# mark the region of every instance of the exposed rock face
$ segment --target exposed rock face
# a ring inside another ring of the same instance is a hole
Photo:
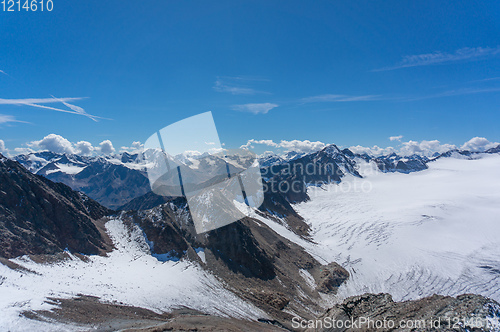
[[[500,144],[496,146],[496,147],[488,149],[486,152],[487,153],[491,153],[489,154],[496,153],[500,153]]]
[[[266,153],[261,157],[259,159],[259,163],[260,167],[268,167],[273,165],[277,165],[282,163],[286,161],[275,153]]]
[[[435,295],[418,300],[401,302],[394,302],[389,294],[366,294],[348,298],[341,304],[334,306],[317,320],[323,322],[323,327],[315,322],[310,325],[308,331],[418,331],[485,331],[498,330],[500,325],[494,326],[500,322],[500,305],[496,302],[479,295],[467,294],[454,297]],[[358,322],[355,327],[336,327],[324,326],[330,322],[347,322]],[[308,324],[303,321],[303,326]]]
[[[283,225],[298,235],[306,239],[309,239],[310,227],[298,213],[294,209],[283,194],[279,192],[274,193],[269,190],[264,192],[264,199],[262,204],[259,209],[263,216]]]
[[[469,160],[480,158],[481,152],[475,151],[463,150],[453,149],[440,154],[434,158],[433,158],[429,161],[434,161],[443,158],[451,157],[461,159],[471,159]],[[500,143],[499,145],[493,148],[487,149],[489,150],[484,151],[484,153],[491,154],[500,153]]]
[[[147,210],[163,204],[171,200],[171,198],[158,195],[151,191],[139,197],[138,197],[123,205],[118,208],[118,210],[123,210],[127,211],[132,210]]]
[[[56,307],[51,310],[24,311],[23,316],[41,321],[50,320],[70,324],[78,324],[67,328],[73,327],[77,330],[81,330],[84,325],[88,330],[105,331],[153,332],[174,331],[224,331],[229,332],[252,331],[266,332],[277,331],[284,331],[284,329],[262,322],[243,320],[232,318],[227,318],[207,315],[187,308],[177,309],[169,313],[159,314],[143,308],[116,304],[103,303],[97,298],[90,296],[80,296],[73,299],[48,298],[45,302]]]
[[[100,254],[109,248],[109,239],[99,228],[99,224],[96,220],[111,212],[86,196],[72,190],[64,184],[54,183],[40,176],[34,175],[18,163],[0,156],[0,256],[10,258],[27,254],[51,254],[67,249],[73,252],[88,254]]]
[[[302,248],[282,237],[260,221],[251,218],[247,218],[207,233],[195,234],[185,199],[179,198],[150,210],[122,212],[121,216],[122,220],[141,227],[150,243],[152,254],[158,257],[167,257],[171,259],[189,258],[196,261],[224,281],[228,288],[244,299],[249,301],[266,312],[274,319],[286,326],[290,325],[292,316],[289,312],[295,312],[305,317],[312,317],[323,310],[322,301],[323,294],[335,294],[339,285],[349,277],[348,272],[335,263],[326,266],[322,265]]]
[[[271,219],[291,230],[298,235],[306,239],[309,239],[309,235],[310,227],[298,213],[294,209],[283,194],[279,192],[273,192],[270,190],[264,191],[264,199],[262,204],[259,208],[259,213],[267,218]],[[183,198],[169,197],[161,196],[149,191],[148,193],[132,200],[118,209],[126,211],[135,210],[148,210],[168,202],[178,201],[176,202],[185,201]]]
[[[440,159],[441,158],[450,158],[463,159],[472,160],[478,158],[478,154],[470,151],[464,150],[453,149],[440,154],[439,155],[435,157],[430,159],[429,162],[433,162]]]
[[[334,262],[320,268],[320,272],[318,286],[318,290],[324,293],[329,293],[336,290],[341,284],[349,278],[348,272],[338,264]]]
[[[278,192],[284,195],[290,203],[294,203],[303,202],[309,200],[307,193],[307,186],[312,185],[316,186],[331,183],[338,183],[347,174],[351,174],[358,177],[361,177],[356,168],[355,162],[347,155],[340,151],[336,145],[330,144],[320,151],[303,156],[285,163],[278,164],[263,168],[262,171],[263,176],[266,181],[265,186],[266,190],[274,193]]]
[[[427,164],[428,160],[427,158],[418,155],[414,155],[407,157],[403,157],[393,153],[389,155],[376,158],[373,159],[379,169],[383,172],[392,172],[409,173],[424,170],[428,168]]]
[[[44,169],[38,171],[51,180],[64,183],[74,189],[82,192],[106,206],[112,209],[115,209],[134,198],[142,195],[150,191],[149,182],[144,174],[136,170],[130,169],[121,165],[116,165],[105,162],[97,162],[89,165],[80,172],[76,174],[68,174],[60,172],[56,172],[48,174],[43,174]]]
[[[49,152],[38,152],[32,154],[16,156],[15,159],[35,174],[43,176],[55,182],[61,182],[76,190],[84,193],[108,208],[115,209],[135,198],[143,195],[150,191],[149,182],[145,174],[137,165],[140,161],[137,155],[131,155],[127,153],[123,153],[120,158],[88,157],[76,155],[60,154]],[[125,166],[134,164],[135,168]]]

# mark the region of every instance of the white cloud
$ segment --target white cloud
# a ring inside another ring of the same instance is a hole
[[[401,141],[401,140],[403,137],[403,135],[398,135],[400,136],[393,136],[389,137],[389,140],[392,141]]]
[[[240,148],[246,148],[246,149],[250,148],[254,148],[255,147],[251,144],[260,144],[274,147],[278,147],[278,144],[276,143],[271,140],[261,140],[249,139],[246,144],[241,146]]]
[[[498,92],[500,91],[500,87],[494,87],[490,88],[463,88],[454,90],[450,90],[439,93],[426,96],[414,97],[402,99],[400,100],[404,101],[415,101],[435,98],[448,97],[467,95],[486,93]]]
[[[450,150],[458,148],[452,144],[442,144],[437,140],[432,140],[430,141],[424,140],[420,142],[409,140],[411,141],[401,143],[403,144],[399,152],[401,155],[405,155],[407,156],[415,154],[430,157],[438,153],[443,153]]]
[[[16,120],[15,116],[9,115],[0,114],[0,124],[12,122],[25,122],[23,121]]]
[[[250,95],[258,93],[267,93],[262,91],[258,91],[248,86],[248,82],[263,81],[269,81],[265,78],[247,77],[238,76],[234,77],[229,77],[217,77],[213,87],[214,91],[230,93],[234,95]]]
[[[302,141],[298,140],[294,140],[290,141],[282,140],[278,145],[279,147],[284,149],[287,151],[291,151],[304,152],[306,153],[318,151],[324,148],[327,145],[324,143],[319,141],[313,142],[306,140]]]
[[[113,146],[112,142],[109,140],[104,140],[99,144],[100,146],[100,152],[104,154],[111,154],[115,152],[115,148]]]
[[[4,155],[8,155],[9,153],[8,149],[6,148],[5,143],[3,140],[0,140],[0,153]]]
[[[143,145],[140,141],[134,141],[130,147],[122,146],[120,150],[120,152],[126,152],[133,153],[138,153],[142,151],[144,147],[144,143]]]
[[[0,104],[5,105],[19,105],[34,104],[38,104],[55,103],[62,102],[75,101],[83,99],[85,98],[80,97],[73,97],[57,98],[51,97],[53,98],[36,98],[14,99],[4,99],[0,98]]]
[[[383,148],[376,145],[372,147],[364,147],[359,145],[348,147],[352,152],[361,154],[365,153],[376,157],[384,155],[388,155],[392,153],[396,153],[403,156],[408,156],[416,154],[429,157],[433,156],[437,153],[442,153],[456,148],[456,146],[452,144],[443,144],[436,140],[431,140],[415,141],[411,140],[407,142],[402,142],[398,149],[390,146]],[[392,141],[400,141],[403,136],[394,136],[389,138]]]
[[[304,98],[301,100],[304,102],[344,102],[363,101],[367,101],[380,100],[382,96],[378,95],[361,95],[357,96],[349,95],[327,94],[321,95]]]
[[[499,145],[500,143],[496,142],[491,142],[487,139],[483,137],[475,137],[464,143],[461,147],[462,150],[468,150],[478,152],[482,152],[491,148],[493,148]]]
[[[25,154],[27,154],[35,152],[36,151],[30,148],[19,148],[19,147],[14,149],[14,155]]]
[[[396,150],[392,147],[381,148],[376,145],[372,147],[364,147],[360,145],[356,145],[358,146],[353,146],[349,147],[349,151],[350,149],[353,153],[360,154],[365,154],[365,153],[371,156],[378,156],[387,155],[396,152]]]
[[[37,98],[15,99],[0,99],[0,105],[9,105],[28,106],[45,109],[53,110],[55,111],[73,114],[85,116],[95,121],[98,119],[106,119],[101,117],[89,114],[82,108],[78,106],[70,104],[67,102],[84,99],[81,97],[59,98],[54,97],[50,98]],[[45,104],[48,103],[62,103],[72,110],[66,110],[58,108],[42,105],[39,104]]]
[[[79,141],[79,142],[75,144],[76,153],[78,154],[87,156],[92,154],[95,149],[90,142],[84,141]]]
[[[450,63],[461,61],[470,61],[500,55],[500,45],[494,48],[486,47],[469,48],[469,47],[459,49],[452,53],[440,52],[440,51],[431,53],[415,55],[410,55],[404,56],[401,62],[394,66],[372,70],[375,71],[385,71],[411,67],[424,66],[437,64]]]
[[[270,110],[279,106],[278,104],[270,103],[248,103],[250,104],[237,105],[233,105],[232,109],[234,110],[253,113],[254,114],[267,114]]]
[[[449,151],[457,149],[457,146],[453,144],[443,143],[437,140],[429,140],[415,141],[411,140],[406,142],[402,142],[398,149],[392,147],[382,148],[375,146],[371,147],[353,146],[349,148],[352,152],[361,154],[364,153],[374,156],[388,155],[394,152],[400,155],[409,156],[414,154],[429,157]],[[500,143],[490,141],[483,137],[475,137],[465,143],[460,148],[463,150],[467,150],[477,152],[482,152],[488,149],[498,146]],[[393,141],[399,141],[403,136],[394,136]]]
[[[302,141],[298,140],[286,141],[288,140],[283,140],[279,143],[277,143],[272,140],[260,140],[250,139],[246,144],[241,146],[240,148],[254,148],[254,145],[264,145],[280,149],[282,149],[286,152],[291,151],[303,152],[307,153],[322,150],[327,144],[318,141],[314,142],[307,140]]]
[[[39,141],[35,141],[28,143],[28,146],[39,149],[51,151],[57,153],[66,153],[71,154],[76,153],[71,142],[59,135],[55,134],[49,134]]]
[[[42,139],[37,141],[28,142],[26,147],[16,148],[13,150],[16,155],[21,154],[26,154],[46,150],[61,154],[65,153],[70,154],[75,154],[87,156],[93,155],[94,153],[110,154],[115,152],[115,148],[110,140],[106,140],[100,143],[98,148],[94,146],[89,142],[84,140],[73,143],[60,135],[54,134],[49,134]],[[131,149],[135,150],[142,149],[142,144],[139,142],[133,142]]]
[[[224,84],[221,80],[216,80],[214,87],[213,87],[215,91],[222,92],[226,92],[230,93],[234,95],[245,94],[255,94],[256,92],[254,89],[250,88],[241,87]]]

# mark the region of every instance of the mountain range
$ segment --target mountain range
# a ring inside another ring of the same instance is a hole
[[[83,156],[71,154],[62,154],[46,151],[14,156],[13,160],[17,161],[33,173],[54,181],[63,183],[75,190],[82,192],[110,209],[117,209],[133,200],[151,191],[146,172],[146,162],[141,154],[132,154],[125,152],[117,155],[105,156]],[[263,176],[266,180],[278,183],[288,183],[282,187],[290,187],[294,180],[297,188],[294,192],[287,191],[287,199],[293,203],[307,200],[307,186],[333,182],[338,183],[345,174],[359,175],[357,169],[361,161],[372,163],[382,172],[392,172],[409,173],[426,169],[428,163],[443,157],[458,156],[465,158],[474,158],[477,152],[454,150],[429,158],[418,155],[401,156],[394,153],[378,157],[365,154],[355,154],[348,149],[340,150],[336,145],[332,144],[319,151],[307,154],[293,151],[280,156],[269,151],[258,158]],[[226,173],[226,166],[219,157],[199,155],[186,154],[174,156],[175,162],[182,166],[187,179],[196,179]],[[245,160],[235,160],[230,165],[233,173],[248,166]],[[500,147],[490,149],[485,153],[497,153]],[[304,168],[308,165],[309,169]]]
[[[494,301],[478,295],[430,297],[418,300],[412,294],[407,302],[394,302],[389,294],[349,296],[349,287],[372,289],[379,289],[364,273],[383,275],[384,271],[376,272],[370,263],[365,263],[352,248],[364,244],[375,253],[388,241],[393,224],[375,225],[372,219],[364,220],[377,207],[359,201],[359,197],[325,192],[343,183],[354,183],[368,179],[366,169],[378,172],[375,180],[412,178],[426,170],[435,172],[435,166],[484,160],[486,166],[496,162],[500,146],[483,153],[451,151],[432,157],[387,155],[379,157],[357,154],[332,144],[319,151],[305,155],[295,154],[290,158],[267,154],[260,159],[265,190],[263,204],[257,209],[250,209],[247,217],[224,227],[202,234],[196,234],[185,197],[161,197],[151,192],[141,155],[127,154],[103,157],[91,157],[43,152],[17,156],[11,160],[0,155],[0,283],[5,295],[2,303],[6,313],[0,325],[12,330],[20,326],[36,326],[36,330],[71,330],[80,325],[134,327],[146,330],[152,326],[184,328],[205,328],[210,325],[231,327],[235,331],[246,323],[249,330],[305,330],[293,326],[294,316],[307,321],[326,318],[358,318],[364,314],[383,319],[392,318],[399,321],[412,318],[457,315],[482,318],[494,322],[500,318],[500,306]],[[481,283],[497,278],[497,261],[487,253],[476,252]],[[401,274],[396,284],[391,282],[392,274],[385,281],[395,285],[417,282],[416,294],[431,295],[426,291],[418,293],[427,272],[439,286],[434,292],[458,292],[425,269],[417,281]],[[223,166],[217,158],[206,164],[197,156],[183,156],[175,159],[187,167],[195,165],[195,172],[215,172]],[[421,221],[410,220],[411,227],[424,227],[429,220],[440,220],[447,214],[425,215]],[[361,211],[360,225],[353,223],[344,212],[357,205]],[[480,282],[459,280],[457,289],[474,289]],[[75,313],[83,311],[97,317],[93,324]],[[103,317],[102,311],[111,312],[119,321]],[[347,224],[330,222],[328,218],[346,219]],[[247,166],[242,160],[235,161],[234,168]],[[337,205],[332,197],[341,202],[345,198],[350,205]],[[157,312],[169,312],[169,316],[162,316]],[[332,247],[328,239],[338,241]]]

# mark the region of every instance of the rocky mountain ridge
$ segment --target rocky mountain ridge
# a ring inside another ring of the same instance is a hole
[[[274,192],[279,191],[285,194],[286,199],[292,203],[307,201],[307,187],[313,185],[317,186],[326,183],[338,183],[346,173],[359,177],[358,169],[361,163],[373,163],[380,172],[393,172],[408,173],[425,170],[428,163],[445,157],[464,158],[479,158],[482,153],[463,150],[451,150],[430,158],[418,155],[402,156],[394,153],[377,157],[366,154],[356,154],[348,149],[341,150],[333,143],[319,151],[307,154],[300,152],[291,151],[282,156],[272,153],[266,153],[259,157],[262,174],[267,183],[266,188]],[[76,190],[81,191],[108,208],[117,209],[151,191],[147,177],[145,163],[140,154],[123,153],[110,156],[86,156],[59,154],[47,151],[18,155],[13,158],[32,172],[57,182],[61,182]],[[220,159],[209,160],[201,155],[182,155],[174,157],[176,163],[180,163],[185,170],[186,178],[196,177],[193,172],[204,173],[209,168],[218,175],[225,172],[225,165],[216,166]],[[235,173],[246,165],[246,160],[233,160],[229,166]],[[499,153],[500,145],[483,152],[488,154]]]
[[[309,227],[295,210],[284,193],[267,191],[263,206],[252,215],[232,224],[201,235],[196,234],[185,198],[166,198],[149,194],[135,200],[136,208],[115,214],[87,197],[60,183],[54,183],[41,176],[32,174],[19,164],[0,155],[0,232],[3,251],[0,255],[9,258],[25,254],[54,254],[67,250],[76,254],[102,254],[111,249],[112,244],[101,229],[105,220],[119,220],[145,238],[151,255],[162,261],[189,261],[197,264],[221,280],[231,292],[265,312],[269,317],[261,320],[281,329],[304,330],[293,326],[294,316],[305,320],[356,319],[367,316],[377,320],[392,319],[398,322],[415,318],[426,319],[440,317],[444,320],[452,315],[493,319],[500,317],[497,303],[480,296],[465,295],[454,298],[439,296],[408,302],[393,302],[389,294],[367,294],[347,299],[323,313],[328,303],[324,298],[332,297],[349,276],[348,272],[336,263],[323,264],[296,243],[290,241],[273,230],[272,223],[279,223],[308,242]],[[334,145],[314,154],[295,159],[296,169],[308,163],[321,167],[327,164],[325,177],[337,175],[340,180],[346,174],[360,176],[348,151],[341,151]],[[14,261],[2,259],[2,263],[14,269],[21,269]],[[191,320],[186,320],[186,329],[197,324]],[[313,174],[310,179],[321,181],[325,179]],[[448,331],[451,327],[444,325],[437,330]]]
[[[102,230],[102,224],[98,220],[111,211],[89,198],[85,195],[74,191],[64,184],[51,182],[43,177],[31,173],[18,163],[0,155],[0,256],[8,258],[26,254],[46,254],[55,253],[65,250],[86,254],[100,254],[110,249],[110,241]]]

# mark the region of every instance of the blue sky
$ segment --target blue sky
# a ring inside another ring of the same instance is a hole
[[[169,124],[206,111],[212,111],[221,141],[231,147],[238,147],[250,140],[312,140],[343,145],[394,146],[399,140],[390,141],[388,137],[403,135],[402,141],[438,140],[443,144],[460,145],[477,135],[493,142],[500,142],[500,3],[496,1],[466,2],[446,1],[163,1],[54,1],[53,12],[21,13],[0,12],[0,138],[9,149],[23,147],[50,134],[58,134],[71,142],[88,141],[94,146],[109,139],[117,150],[136,141],[144,142],[151,134]],[[60,98],[84,98],[59,103],[45,103],[53,96]],[[70,111],[66,113],[25,104],[34,104]],[[105,119],[95,119],[72,113],[85,112]]]

